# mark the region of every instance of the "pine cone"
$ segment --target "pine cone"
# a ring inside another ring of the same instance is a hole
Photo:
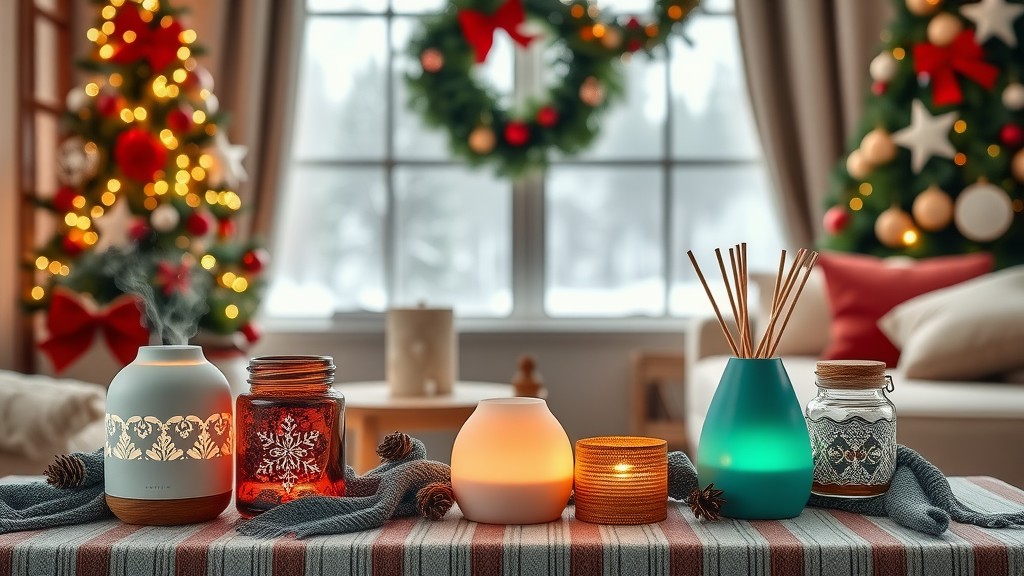
[[[376,452],[382,461],[395,461],[400,460],[408,455],[412,448],[411,439],[407,434],[397,431],[387,435],[377,448]]]
[[[77,488],[84,482],[86,474],[86,469],[81,459],[73,455],[58,455],[53,463],[48,466],[44,472],[48,483],[58,488],[66,489]]]
[[[728,501],[720,497],[725,491],[716,489],[715,490],[713,482],[704,489],[695,488],[692,490],[688,500],[690,507],[695,517],[699,519],[703,518],[710,521],[717,520],[720,516],[721,505]]]
[[[435,482],[426,485],[417,492],[417,509],[422,516],[435,521],[442,519],[454,504],[454,494],[451,484],[447,482]]]

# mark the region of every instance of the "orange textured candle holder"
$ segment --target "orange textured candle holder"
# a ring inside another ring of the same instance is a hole
[[[668,483],[667,442],[662,439],[638,437],[608,436],[577,440],[574,480],[576,518],[589,523],[633,525],[659,522],[667,518]]]

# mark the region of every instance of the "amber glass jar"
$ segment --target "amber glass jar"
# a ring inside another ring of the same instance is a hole
[[[850,498],[864,498],[884,494],[888,489],[895,470],[896,458],[896,409],[884,392],[892,390],[892,381],[885,374],[885,363],[874,361],[836,360],[818,362],[816,372],[817,396],[809,402],[806,408],[806,415],[811,441],[814,470],[812,492],[819,495]]]
[[[343,496],[345,492],[344,420],[345,402],[343,395],[332,388],[335,369],[332,358],[323,356],[266,356],[251,359],[248,367],[251,391],[238,397],[236,405],[237,434],[236,475],[236,505],[242,515],[250,517],[279,504],[309,495]]]

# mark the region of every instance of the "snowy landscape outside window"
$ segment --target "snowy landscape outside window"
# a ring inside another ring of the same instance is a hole
[[[783,240],[750,110],[731,0],[706,0],[690,19],[685,34],[692,44],[676,35],[654,60],[638,53],[625,67],[626,97],[605,115],[600,137],[587,152],[572,158],[556,158],[546,173],[514,183],[495,177],[488,168],[470,169],[448,155],[445,133],[428,128],[406,106],[405,74],[419,66],[404,51],[421,18],[444,7],[444,0],[307,0],[295,101],[292,144],[275,237],[275,271],[265,311],[269,317],[321,317],[417,304],[452,305],[459,316],[533,320],[551,317],[603,318],[684,316],[704,312],[706,301],[684,255],[688,248],[704,256],[729,243],[749,241],[751,267],[771,270]],[[487,61],[478,71],[511,102],[545,86],[544,43],[527,52],[515,50],[507,36],[499,32]],[[604,0],[598,4],[609,14],[650,13],[653,0]]]

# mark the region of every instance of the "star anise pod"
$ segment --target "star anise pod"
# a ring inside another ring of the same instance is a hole
[[[58,455],[53,463],[48,466],[44,472],[48,483],[58,488],[67,489],[79,487],[85,479],[86,471],[84,464],[81,459],[73,455]]]
[[[386,436],[382,442],[378,445],[376,452],[379,457],[384,461],[395,461],[400,460],[408,455],[412,448],[411,439],[407,434],[397,431]]]
[[[443,518],[446,513],[450,510],[454,503],[454,493],[451,484],[447,482],[433,482],[420,489],[417,493],[417,509],[422,516],[435,521]]]
[[[717,520],[720,516],[721,505],[728,501],[720,497],[724,494],[723,490],[715,489],[713,482],[703,489],[695,488],[691,491],[688,501],[690,507],[695,517],[699,519],[702,518],[711,521]]]

